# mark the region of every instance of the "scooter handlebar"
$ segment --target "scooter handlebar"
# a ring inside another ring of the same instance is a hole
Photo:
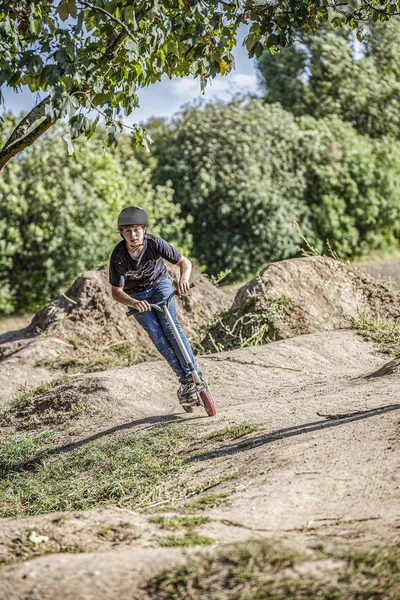
[[[130,307],[126,314],[128,317],[135,313],[141,312],[139,311],[133,307]],[[168,298],[166,302],[169,303],[170,299],[174,296],[178,294],[177,290],[175,290]],[[189,285],[189,289],[195,287],[195,283],[193,282]],[[158,307],[159,302],[158,304],[150,304],[151,307]]]

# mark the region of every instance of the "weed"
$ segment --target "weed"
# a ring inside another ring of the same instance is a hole
[[[262,280],[259,279],[260,290],[256,293],[248,295],[246,301],[242,306],[233,308],[217,316],[215,321],[209,328],[201,330],[202,340],[195,342],[196,349],[200,352],[210,353],[233,349],[262,345],[272,341],[270,333],[270,324],[277,319],[283,319],[292,304],[291,300],[284,296],[274,300],[268,298],[264,289]]]
[[[207,439],[211,440],[211,439],[220,441],[229,440],[235,440],[257,431],[259,430],[260,426],[259,424],[248,424],[244,422],[243,423],[224,428],[225,429],[218,430],[208,435]]]
[[[371,600],[394,600],[399,597],[400,583],[400,551],[399,547],[361,548],[348,547],[331,551],[319,550],[313,555],[307,557],[268,540],[239,543],[225,548],[214,553],[192,559],[182,566],[168,571],[164,571],[150,581],[146,589],[151,597],[155,597],[159,600],[183,600],[187,598],[187,591],[190,590],[191,596],[205,600],[233,600],[239,598],[243,600],[317,600],[340,600],[344,599]],[[316,569],[303,570],[301,576],[294,567],[299,564],[312,565],[313,561],[329,557],[336,563],[336,568],[332,568],[332,560],[328,571],[317,576],[312,575]]]
[[[186,516],[182,517],[177,515],[171,516],[158,515],[156,516],[150,517],[150,521],[158,524],[161,528],[166,529],[172,529],[176,530],[183,527],[191,529],[204,524],[210,522],[210,518],[205,516]]]
[[[351,318],[350,324],[352,329],[356,330],[366,341],[371,341],[377,344],[379,351],[392,355],[400,356],[400,324],[395,322],[378,317],[374,319],[369,316],[367,312],[363,312],[358,314],[357,318]]]
[[[171,547],[194,546],[202,546],[209,545],[213,543],[212,539],[208,537],[200,535],[194,531],[190,531],[182,536],[176,535],[170,535],[159,539],[158,541],[160,546],[165,547]]]
[[[149,502],[156,502],[163,499],[167,493],[166,486],[186,465],[181,443],[189,438],[188,430],[174,425],[164,425],[131,435],[122,434],[109,440],[94,440],[85,447],[65,453],[52,453],[51,448],[43,449],[48,441],[44,433],[19,435],[0,441],[0,473],[3,477],[0,487],[0,516],[21,516],[71,510],[81,510],[110,504],[137,509]]]

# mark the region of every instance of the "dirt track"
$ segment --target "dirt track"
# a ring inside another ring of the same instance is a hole
[[[132,432],[155,423],[172,421],[190,426],[204,443],[191,457],[189,467],[182,476],[193,486],[220,477],[227,478],[213,489],[213,493],[229,492],[226,502],[207,511],[212,521],[200,527],[201,534],[210,536],[217,546],[230,541],[261,537],[281,538],[297,546],[307,546],[316,541],[331,539],[400,542],[400,520],[399,429],[400,425],[399,370],[388,369],[388,374],[379,376],[378,370],[390,361],[390,357],[376,353],[374,347],[352,332],[341,330],[298,337],[255,348],[234,351],[200,359],[218,404],[218,415],[212,420],[199,411],[191,415],[182,414],[177,403],[174,379],[165,363],[158,361],[123,369],[87,375],[75,384],[88,386],[88,380],[96,380],[95,392],[86,394],[84,411],[75,424],[75,437],[71,439],[82,447],[95,435],[103,438],[123,432]],[[140,586],[153,574],[163,567],[183,561],[187,551],[175,548],[157,548],[158,529],[145,515],[109,507],[71,515],[59,521],[52,515],[3,520],[3,547],[25,527],[52,537],[56,527],[58,539],[75,537],[86,553],[77,555],[53,554],[3,568],[0,572],[0,598],[10,600],[37,598],[41,600],[148,598]],[[206,439],[209,432],[244,422],[261,424],[259,430],[243,439],[217,442]],[[137,534],[122,540],[100,540],[96,532],[100,526],[120,519],[130,522]],[[184,503],[177,503],[177,511]]]

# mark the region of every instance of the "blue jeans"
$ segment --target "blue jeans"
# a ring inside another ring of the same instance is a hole
[[[160,353],[167,361],[181,382],[191,379],[191,374],[187,367],[186,362],[165,316],[159,311],[152,309],[152,310],[134,314],[137,321],[147,332],[154,345]],[[168,298],[173,291],[172,283],[169,277],[160,281],[149,288],[140,292],[131,293],[131,297],[137,300],[145,300],[151,303],[157,303]],[[176,300],[174,296],[169,303],[169,311],[187,350],[196,370],[198,370],[190,345],[178,322],[176,312]]]

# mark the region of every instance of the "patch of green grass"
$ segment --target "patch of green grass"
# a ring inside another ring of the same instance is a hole
[[[46,392],[50,390],[67,381],[67,378],[63,377],[52,380],[42,384],[34,388],[24,390],[12,399],[10,401],[7,406],[7,409],[23,406],[29,405],[33,403],[33,399],[41,394]]]
[[[192,596],[204,600],[313,600],[398,600],[400,591],[400,548],[391,546],[370,548],[348,547],[332,551],[319,550],[312,555],[306,556],[267,540],[240,543],[225,548],[214,553],[192,559],[181,567],[162,572],[150,581],[146,589],[151,597],[155,597],[159,600],[186,600],[189,589]],[[330,557],[327,567],[319,565],[317,577],[312,563]],[[301,573],[295,569],[296,565],[304,565]]]
[[[259,424],[248,424],[244,422],[243,423],[224,428],[225,429],[218,430],[208,435],[207,439],[211,440],[211,439],[223,441],[226,440],[235,440],[257,431],[259,430],[260,426]]]
[[[392,321],[379,318],[372,319],[366,312],[359,314],[357,318],[351,318],[350,323],[351,328],[356,331],[367,341],[371,341],[377,344],[380,351],[391,355],[400,356],[400,323],[396,323]]]
[[[204,510],[216,507],[223,503],[230,495],[229,493],[221,493],[217,494],[210,494],[196,500],[186,502],[183,508],[187,510],[191,510],[193,511],[200,510]]]
[[[185,466],[183,443],[190,438],[188,429],[174,425],[163,425],[133,434],[123,434],[107,440],[94,440],[82,448],[63,453],[52,453],[44,433],[12,436],[6,440],[0,441],[0,473],[3,478],[0,484],[0,517],[34,515],[57,511],[80,510],[112,504],[137,510],[146,504],[160,501],[170,495],[165,487]]]
[[[55,434],[54,430],[46,430],[33,435],[19,434],[11,436],[0,441],[0,478],[5,480],[7,478],[17,474],[23,468],[29,469],[31,463],[51,442]],[[5,484],[0,482],[0,494]]]
[[[190,531],[183,535],[171,535],[161,538],[159,538],[158,542],[160,546],[165,547],[171,547],[194,546],[204,546],[209,545],[213,543],[212,539],[208,537],[200,535],[194,531]]]
[[[124,340],[99,348],[95,340],[78,341],[72,337],[68,339],[74,347],[75,355],[62,359],[44,359],[37,362],[35,366],[45,367],[55,369],[64,369],[68,374],[94,372],[110,368],[114,368],[130,366],[142,360],[143,356],[128,342]]]
[[[210,522],[210,518],[205,516],[186,516],[182,517],[177,515],[173,516],[157,515],[149,518],[150,521],[158,524],[161,528],[166,529],[172,529],[176,530],[184,527],[190,529],[204,524]]]

